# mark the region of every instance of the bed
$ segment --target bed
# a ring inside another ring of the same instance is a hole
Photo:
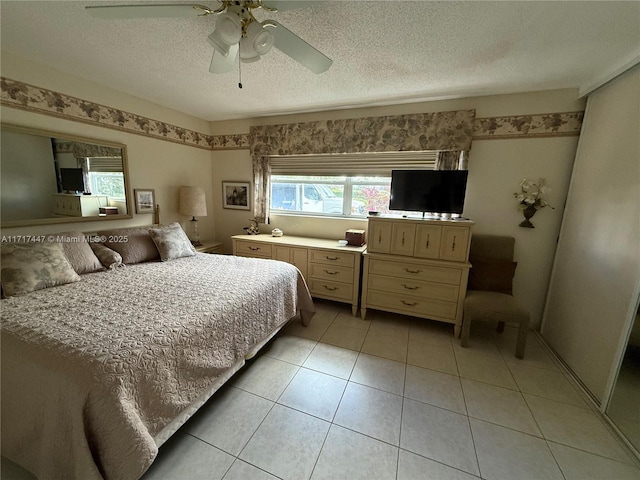
[[[315,311],[306,284],[297,268],[281,261],[192,253],[165,261],[146,261],[83,274],[64,284],[2,299],[2,454],[42,478],[98,478],[139,479],[152,463],[160,446],[223,384],[283,326],[297,314],[306,325]],[[7,293],[5,278],[11,263],[3,245],[3,290]],[[51,248],[59,253],[60,245]]]

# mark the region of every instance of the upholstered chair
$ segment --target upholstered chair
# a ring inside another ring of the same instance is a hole
[[[515,357],[524,358],[529,321],[529,313],[516,300],[512,294],[512,282],[517,264],[514,260],[514,249],[515,241],[513,237],[490,235],[479,235],[473,234],[471,242],[469,259],[472,266],[470,271],[466,297],[464,302],[463,323],[461,338],[461,345],[466,348],[469,344],[469,336],[471,323],[477,321],[497,322],[497,331],[502,334],[506,323],[517,323],[519,327]]]

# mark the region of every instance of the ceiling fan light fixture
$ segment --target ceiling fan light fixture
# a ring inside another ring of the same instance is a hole
[[[239,54],[240,60],[244,63],[250,63],[258,61],[260,59],[260,55],[257,54],[250,41],[245,38],[241,38],[239,46]]]
[[[247,28],[246,39],[251,42],[252,47],[258,55],[264,55],[269,51],[274,44],[274,37],[272,33],[266,29],[259,22],[251,22]]]
[[[225,57],[229,56],[230,45],[221,40],[217,35],[217,31],[215,31],[209,35],[207,39],[209,43],[213,46],[215,50]]]
[[[229,45],[235,44],[239,42],[242,36],[242,21],[237,15],[227,12],[226,12],[219,15],[215,23],[215,31],[214,33],[219,40]]]

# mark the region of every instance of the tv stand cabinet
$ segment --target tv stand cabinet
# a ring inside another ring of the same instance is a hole
[[[361,315],[364,320],[368,308],[404,314],[446,322],[454,325],[454,334],[458,337],[461,331],[463,302],[465,297],[470,265],[468,259],[473,222],[466,220],[438,220],[414,218],[382,217],[368,217],[367,249],[364,258],[361,304]]]

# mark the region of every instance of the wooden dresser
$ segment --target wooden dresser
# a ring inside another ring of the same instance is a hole
[[[275,237],[265,234],[259,235],[240,235],[232,236],[233,250],[233,255],[281,260],[295,265],[302,273],[309,287],[312,296],[351,304],[353,316],[357,313],[359,295],[361,260],[365,247],[339,246],[336,240],[330,240],[306,237],[287,236]]]
[[[367,250],[364,256],[361,314],[364,320],[368,308],[406,314],[454,324],[455,336],[459,335],[462,323],[462,311],[470,265],[468,261],[472,222],[467,220],[442,220],[408,219],[396,217],[368,217]]]

